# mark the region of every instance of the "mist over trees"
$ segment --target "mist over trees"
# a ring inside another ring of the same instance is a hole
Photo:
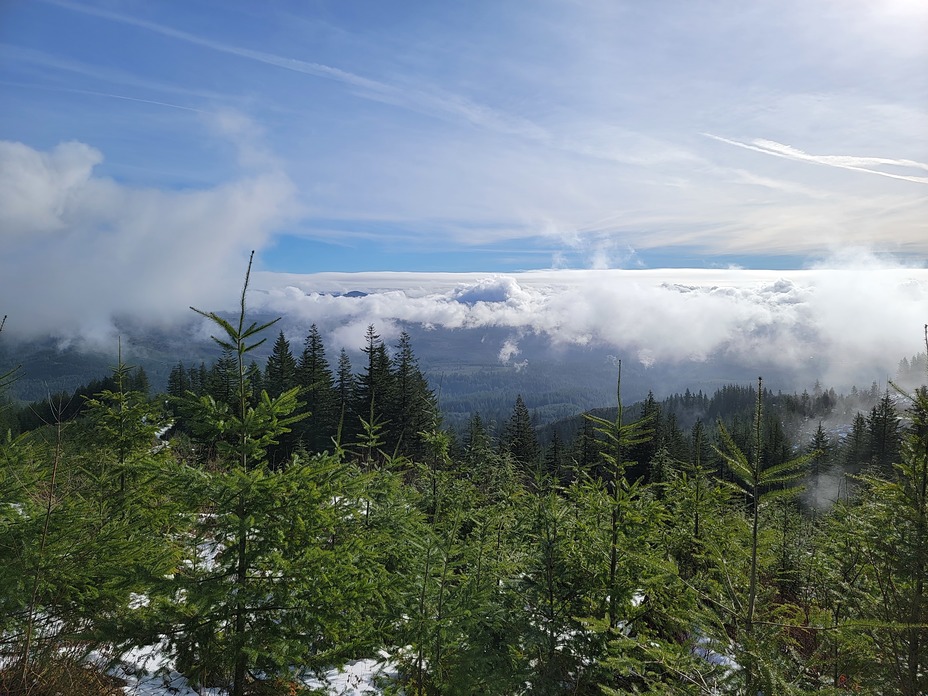
[[[829,693],[923,693],[927,688],[928,388],[881,389],[876,385],[843,395],[820,383],[800,395],[770,391],[768,380],[623,404],[620,362],[613,405],[537,427],[531,392],[517,396],[507,417],[495,419],[475,411],[458,431],[443,426],[438,395],[421,369],[409,333],[389,344],[369,325],[355,366],[344,349],[332,356],[315,324],[293,345],[273,321],[251,321],[243,292],[237,317],[200,312],[213,325],[217,355],[209,362],[173,364],[165,394],[153,393],[144,371],[118,361],[112,375],[77,391],[0,411],[4,432],[0,454],[0,693],[53,693],[67,679],[73,693],[105,693],[100,670],[118,668],[127,649],[156,644],[190,684],[234,695],[307,693],[300,680],[312,671],[383,652],[395,663],[406,694]],[[899,366],[909,385],[926,363],[918,355]],[[253,359],[263,342],[271,346],[266,360]]]

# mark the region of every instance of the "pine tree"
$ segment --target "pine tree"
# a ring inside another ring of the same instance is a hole
[[[618,364],[617,387],[617,405],[616,418],[614,422],[588,414],[583,415],[594,424],[602,443],[602,457],[604,461],[606,492],[609,503],[609,510],[608,577],[606,586],[608,627],[613,630],[618,626],[619,618],[618,607],[619,547],[620,537],[626,524],[625,513],[638,497],[638,477],[630,482],[625,471],[634,463],[627,459],[628,453],[651,438],[653,433],[649,422],[639,420],[631,423],[623,423],[624,408],[621,397],[621,360]]]
[[[338,414],[337,397],[332,372],[326,359],[323,340],[317,326],[313,323],[304,342],[304,348],[297,365],[297,375],[309,417],[300,424],[299,432],[304,445],[311,452],[321,452],[332,447],[332,437],[336,434]]]
[[[188,372],[180,361],[172,369],[169,375],[167,391],[168,396],[178,398],[186,396],[186,393],[192,389],[190,378]]]
[[[887,391],[879,401],[871,410],[867,419],[868,439],[870,454],[870,463],[885,471],[891,471],[894,463],[898,461],[901,442],[901,434],[900,421],[895,409],[892,399]]]
[[[867,423],[862,413],[858,412],[853,420],[852,429],[846,441],[843,456],[843,464],[847,471],[852,474],[859,473],[868,460],[868,446]]]
[[[373,326],[369,324],[365,337],[365,344],[362,348],[365,360],[363,371],[357,379],[354,410],[358,417],[372,423],[386,424],[390,435],[388,444],[395,444],[395,438],[392,434],[393,424],[386,421],[390,403],[394,396],[390,359],[383,341]]]
[[[420,369],[412,348],[410,335],[403,330],[397,343],[391,382],[393,389],[392,398],[388,405],[391,437],[388,443],[413,458],[419,458],[425,453],[427,446],[421,433],[430,432],[436,428],[438,419],[438,410],[434,395]]]
[[[520,393],[517,397],[511,416],[504,429],[500,443],[501,450],[510,455],[514,463],[521,469],[523,473],[531,475],[540,462],[541,451],[527,406]]]
[[[356,431],[356,415],[354,409],[354,397],[356,389],[356,381],[353,373],[350,359],[346,350],[342,348],[340,352],[335,381],[336,405],[339,425],[338,430],[341,436],[339,442],[344,442],[346,437],[350,437],[351,433]]]
[[[752,430],[750,455],[746,455],[738,446],[720,420],[718,426],[721,445],[714,448],[734,476],[734,482],[749,499],[751,519],[751,548],[748,595],[740,619],[746,650],[746,691],[752,694],[758,685],[759,671],[754,642],[755,616],[757,604],[759,570],[758,561],[761,504],[766,501],[798,493],[799,488],[793,485],[802,476],[809,457],[805,455],[791,460],[767,464],[763,458],[764,450],[763,382],[759,377],[758,382]]]
[[[289,342],[282,331],[280,331],[266,364],[264,374],[264,387],[272,398],[276,397],[285,392],[297,386],[297,364],[291,352]]]

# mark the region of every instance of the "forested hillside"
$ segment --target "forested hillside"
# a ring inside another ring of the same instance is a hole
[[[396,667],[383,693],[429,694],[832,693],[920,694],[928,688],[928,496],[928,388],[864,389],[843,396],[821,385],[799,395],[770,391],[767,380],[623,405],[620,362],[612,406],[537,430],[532,421],[532,394],[519,395],[501,424],[474,411],[463,430],[447,430],[408,333],[389,346],[369,327],[359,365],[344,352],[330,356],[315,325],[296,346],[270,321],[251,321],[242,292],[239,316],[200,312],[213,325],[217,355],[211,363],[174,365],[166,394],[150,394],[145,372],[119,362],[110,377],[76,394],[5,411],[0,473],[0,694],[109,694],[128,689],[140,679],[129,656],[154,650],[163,668],[164,690],[187,688],[234,695],[310,693],[314,671],[377,655]],[[904,364],[909,385],[925,362],[918,357]],[[271,347],[266,362],[254,359],[264,341]]]

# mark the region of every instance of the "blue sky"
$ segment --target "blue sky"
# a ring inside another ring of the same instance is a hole
[[[575,2],[252,2],[44,1],[3,3],[0,11],[0,139],[27,148],[6,159],[7,178],[23,183],[24,157],[61,176],[35,185],[71,201],[76,180],[125,199],[157,198],[143,221],[137,212],[85,211],[79,220],[88,241],[124,225],[121,246],[146,245],[143,231],[157,229],[164,245],[185,245],[239,260],[252,247],[263,270],[294,272],[385,270],[506,272],[524,269],[698,267],[798,268],[848,245],[922,258],[928,247],[928,6],[918,0]],[[158,219],[159,208],[202,197],[219,207],[244,186],[254,199],[235,204],[252,229],[189,231],[192,225],[212,227],[200,217]],[[3,223],[19,244],[42,211],[26,210]],[[81,153],[61,154],[62,142],[86,146]]]

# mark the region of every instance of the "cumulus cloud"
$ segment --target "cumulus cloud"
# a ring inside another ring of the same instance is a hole
[[[265,273],[255,279],[266,290],[256,297],[263,307],[294,319],[332,327],[402,322],[454,329],[498,327],[513,331],[500,345],[499,359],[506,364],[520,353],[518,336],[541,335],[553,345],[607,345],[647,366],[719,358],[797,368],[815,364],[830,383],[844,383],[862,366],[884,365],[894,369],[896,361],[921,349],[921,327],[928,319],[928,272],[860,253],[846,254],[807,270],[783,271],[671,269],[667,270],[539,271],[494,276],[477,274],[320,274],[304,276]],[[365,296],[345,297],[344,291],[364,290]],[[356,344],[358,330],[350,338]]]
[[[250,249],[262,246],[292,208],[293,186],[285,175],[273,167],[252,168],[233,179],[210,188],[178,190],[132,187],[95,172],[104,154],[87,144],[70,141],[43,152],[21,143],[0,141],[0,287],[10,335],[28,338],[55,335],[96,342],[115,342],[115,323],[122,316],[137,322],[157,324],[188,316],[190,303],[212,308],[226,305],[235,294]],[[254,147],[245,152],[245,158],[256,160]]]

